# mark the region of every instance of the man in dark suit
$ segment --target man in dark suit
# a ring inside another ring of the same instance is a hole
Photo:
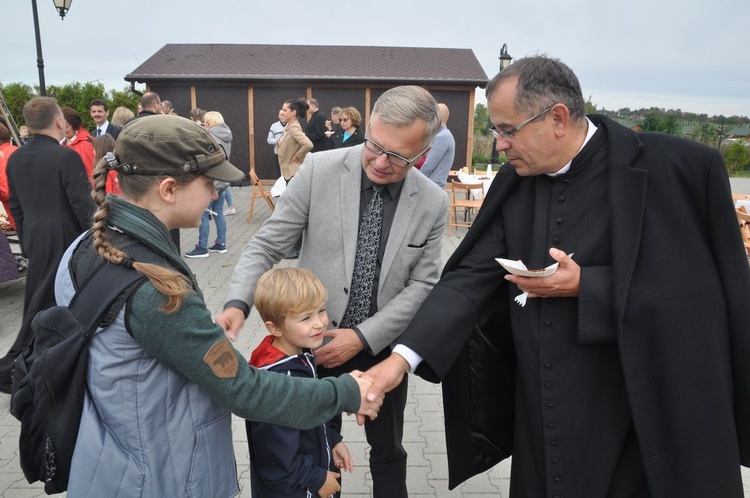
[[[245,249],[233,274],[224,311],[215,320],[233,335],[238,332],[250,310],[257,280],[286,254],[298,238],[305,233],[298,266],[312,270],[328,289],[327,311],[333,329],[325,332],[329,341],[316,352],[320,376],[329,376],[368,368],[390,355],[390,344],[397,339],[439,275],[441,242],[447,212],[447,194],[411,166],[425,154],[440,125],[437,104],[427,91],[418,87],[395,87],[384,93],[374,105],[364,145],[308,155],[281,198],[274,212]],[[407,454],[402,444],[404,413],[408,386],[406,381],[386,396],[377,420],[365,422],[365,430],[370,447],[370,466],[373,482],[373,495],[377,498],[398,498],[407,496],[406,480]],[[370,239],[371,259],[365,260],[362,251],[370,207],[378,196],[381,202],[381,229]],[[360,276],[371,270],[369,286],[365,291]]]
[[[318,152],[326,149],[326,142],[328,138],[326,134],[327,129],[325,116],[319,109],[317,99],[308,99],[309,111],[307,124],[305,128],[305,134],[313,144],[313,148],[310,152]]]
[[[637,133],[602,116],[586,116],[582,92],[574,72],[558,60],[533,56],[516,62],[491,80],[487,87],[488,109],[498,137],[497,147],[508,159],[495,180],[471,229],[447,264],[442,277],[398,341],[390,358],[365,374],[375,381],[374,392],[394,386],[409,368],[431,381],[443,381],[450,488],[512,455],[511,496],[667,497],[743,497],[740,465],[750,465],[750,270],[738,232],[725,165],[717,150],[684,139],[653,133]],[[560,264],[552,275],[539,278],[510,275],[494,259],[522,260],[532,270]],[[516,303],[514,297],[529,292],[525,307]]]
[[[91,102],[90,107],[90,114],[96,125],[96,126],[89,131],[94,138],[105,134],[109,134],[116,140],[121,130],[121,127],[113,125],[108,121],[109,111],[107,103],[101,99],[96,99]]]
[[[8,161],[7,169],[11,212],[14,217],[22,251],[28,259],[22,326],[11,349],[0,361],[0,392],[10,392],[13,361],[24,349],[32,338],[31,322],[36,313],[55,305],[54,283],[58,265],[65,250],[91,223],[94,206],[90,193],[91,187],[83,162],[76,152],[59,144],[65,134],[65,118],[55,99],[50,97],[35,97],[23,106],[23,117],[34,137],[28,145],[15,151]]]

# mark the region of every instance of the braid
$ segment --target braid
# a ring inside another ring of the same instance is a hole
[[[110,207],[109,202],[106,197],[106,180],[109,169],[107,161],[103,159],[96,164],[93,172],[94,186],[91,194],[97,209],[94,215],[92,229],[93,233],[94,247],[103,258],[115,264],[120,264],[122,260],[126,255],[109,243],[109,239],[106,233],[106,221],[110,212]]]
[[[92,197],[97,207],[93,220],[92,230],[94,247],[101,256],[108,261],[115,264],[122,264],[132,268],[149,279],[156,289],[168,298],[161,310],[169,314],[176,312],[181,306],[183,297],[192,292],[191,285],[184,275],[170,268],[148,263],[136,262],[125,253],[114,246],[110,244],[106,229],[106,222],[110,212],[110,203],[106,195],[106,181],[109,170],[108,162],[104,158],[96,165],[93,173],[94,185],[92,192]]]

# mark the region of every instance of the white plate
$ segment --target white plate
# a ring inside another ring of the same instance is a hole
[[[543,269],[532,270],[528,270],[523,262],[500,258],[496,258],[496,261],[505,269],[512,274],[527,277],[546,277],[552,275],[557,269],[559,265],[557,262]]]

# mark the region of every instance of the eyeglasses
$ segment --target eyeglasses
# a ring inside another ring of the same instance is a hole
[[[340,118],[339,121],[340,122],[350,121],[350,118]]]
[[[405,168],[418,159],[429,149],[430,145],[429,145],[412,159],[408,159],[392,152],[388,151],[378,144],[365,136],[364,141],[365,146],[369,151],[378,156],[385,154],[387,159],[390,164],[401,168]]]
[[[495,138],[499,138],[500,137],[506,140],[510,140],[514,139],[516,134],[523,128],[527,125],[548,112],[557,104],[553,104],[539,113],[508,130],[498,130],[493,124],[490,128]]]

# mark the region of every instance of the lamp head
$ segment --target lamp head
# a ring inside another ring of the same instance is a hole
[[[73,0],[53,0],[55,7],[58,11],[61,19],[65,19],[64,18],[71,6]]]
[[[500,61],[500,69],[501,71],[509,66],[512,60],[512,56],[509,55],[507,51],[507,44],[503,44],[499,57]]]

